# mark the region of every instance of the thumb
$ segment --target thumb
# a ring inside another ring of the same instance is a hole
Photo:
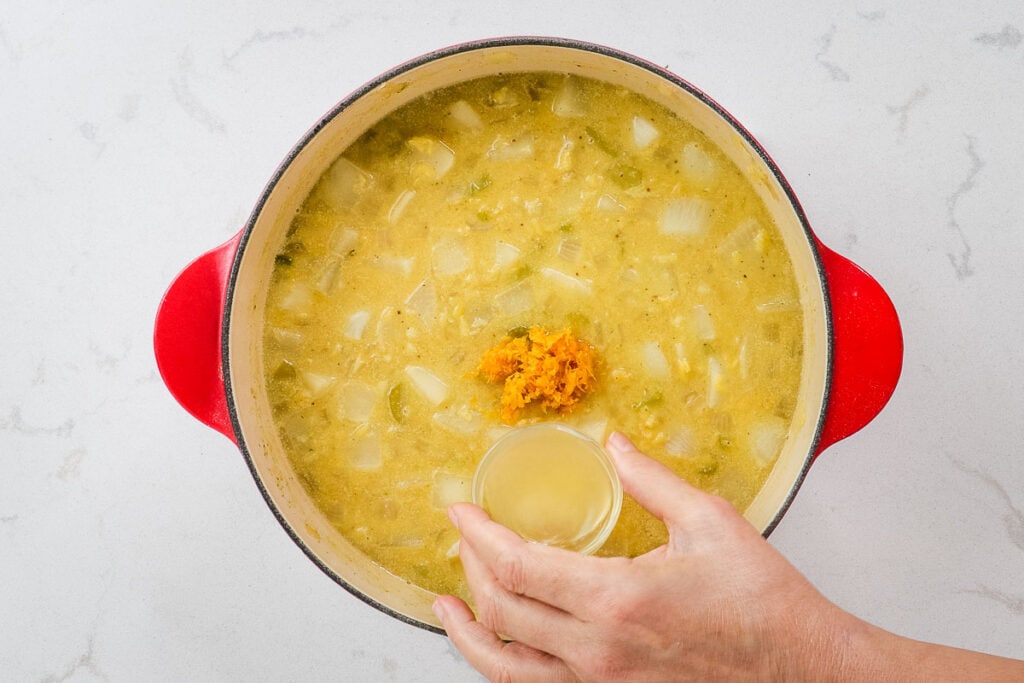
[[[606,448],[614,463],[625,492],[633,498],[643,507],[663,521],[670,530],[674,527],[686,527],[686,520],[705,507],[710,496],[686,482],[665,466],[640,452],[627,436],[619,432],[613,432],[606,441]]]

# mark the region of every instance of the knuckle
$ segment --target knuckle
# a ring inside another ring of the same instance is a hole
[[[622,656],[617,650],[604,648],[592,648],[579,667],[584,679],[590,681],[607,681],[628,680],[629,666],[628,659]]]
[[[512,667],[507,658],[499,657],[494,662],[491,669],[488,673],[488,679],[493,683],[513,683],[515,680]]]
[[[504,629],[503,606],[503,598],[500,593],[492,588],[484,593],[478,601],[477,610],[477,620],[488,628],[496,632],[502,632]]]
[[[707,511],[709,515],[715,518],[733,517],[738,514],[736,510],[730,502],[719,496],[709,494],[706,499]]]
[[[506,550],[501,553],[495,558],[494,569],[495,576],[500,584],[507,590],[516,594],[522,594],[526,592],[526,575],[524,559],[520,553]]]

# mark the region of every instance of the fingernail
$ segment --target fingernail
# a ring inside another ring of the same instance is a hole
[[[447,508],[447,514],[451,522],[456,528],[458,531],[460,524],[459,519],[453,505]]]
[[[445,607],[443,603],[439,598],[435,598],[435,600],[432,604],[432,610],[435,615],[442,624],[444,623],[446,616],[446,611]]]
[[[617,431],[613,431],[606,440],[606,444],[609,448],[618,452],[622,452],[628,450],[631,444],[630,440],[625,435]]]

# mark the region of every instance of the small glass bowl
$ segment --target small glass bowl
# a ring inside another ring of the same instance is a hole
[[[527,540],[565,548],[590,555],[603,545],[617,522],[623,498],[621,483],[611,461],[601,445],[587,436],[563,424],[548,422],[515,429],[499,438],[485,454],[477,467],[472,486],[472,501],[487,511],[494,520],[508,527]]]

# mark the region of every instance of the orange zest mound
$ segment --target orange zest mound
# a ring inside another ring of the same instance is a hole
[[[563,413],[571,411],[576,405],[594,386],[595,351],[586,341],[574,338],[568,329],[556,334],[549,334],[542,328],[533,326],[525,335],[507,336],[497,345],[484,354],[477,371],[478,375],[492,383],[505,382],[501,398],[501,419],[508,424],[514,423],[522,409],[537,400],[545,411],[552,409]]]

